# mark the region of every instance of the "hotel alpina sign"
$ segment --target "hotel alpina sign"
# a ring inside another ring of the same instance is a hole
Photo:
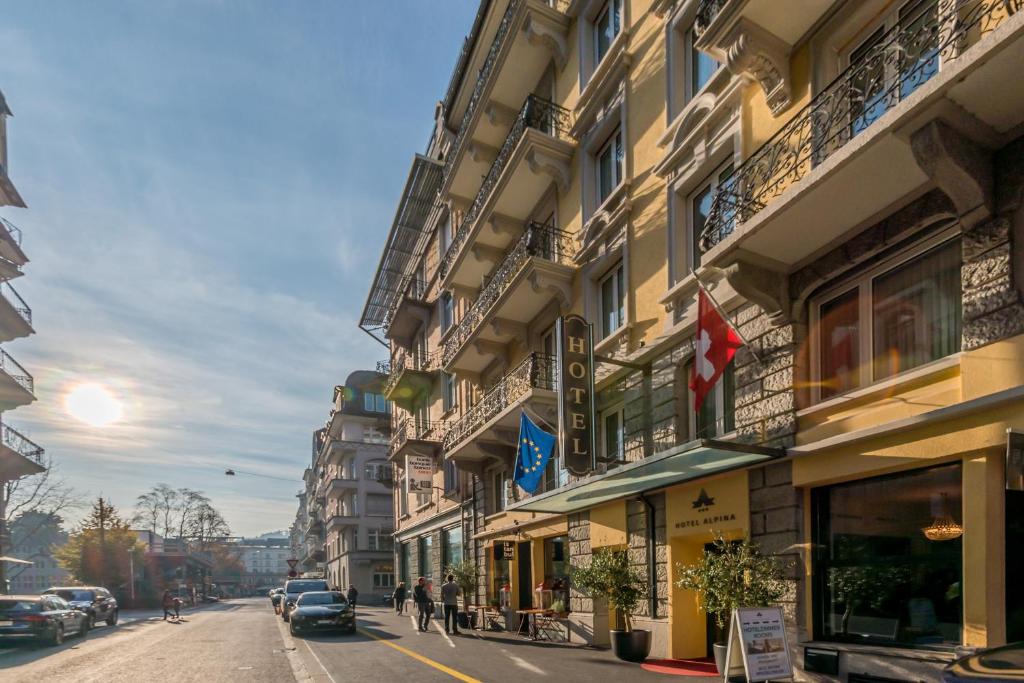
[[[747,501],[747,480],[744,472],[668,491],[670,505],[667,511],[667,522],[671,533],[679,535],[725,531],[747,527],[749,515]]]
[[[559,400],[559,441],[560,455],[565,468],[573,474],[580,476],[590,473],[595,467],[595,434],[594,374],[593,337],[592,326],[579,316],[571,315],[558,319],[556,334],[559,363],[557,385]]]

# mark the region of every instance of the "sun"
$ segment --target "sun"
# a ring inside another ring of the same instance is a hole
[[[109,390],[103,385],[96,383],[83,383],[72,388],[65,396],[64,403],[66,411],[77,420],[94,427],[103,427],[119,421],[123,415],[123,406],[121,401]]]

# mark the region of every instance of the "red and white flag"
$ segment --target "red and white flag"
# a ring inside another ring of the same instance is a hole
[[[695,411],[700,411],[705,397],[709,394],[742,343],[739,335],[718,311],[711,301],[709,296],[701,286],[698,297],[698,317],[695,341],[695,356],[689,386],[694,393],[694,401]]]

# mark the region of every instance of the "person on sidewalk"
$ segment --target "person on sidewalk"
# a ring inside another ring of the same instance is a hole
[[[176,620],[180,620],[180,609],[182,604],[182,600],[178,597],[174,597],[173,601],[174,617]]]
[[[350,584],[347,593],[347,599],[349,603],[353,610],[356,608],[356,603],[358,595],[358,592],[354,585],[355,584]]]
[[[174,607],[174,600],[169,590],[165,590],[162,597],[163,619],[165,621],[170,617],[174,618],[175,615],[171,612]]]
[[[444,613],[445,631],[451,634],[460,635],[458,628],[458,601],[459,587],[454,581],[454,576],[450,574],[446,576],[446,581],[441,588],[441,593]]]
[[[402,616],[404,609],[404,603],[407,596],[407,592],[404,581],[399,583],[392,596],[394,608],[398,616]]]
[[[420,631],[425,632],[428,630],[428,625],[430,616],[432,601],[427,590],[425,577],[419,577],[413,593],[413,600],[418,610],[418,627]]]

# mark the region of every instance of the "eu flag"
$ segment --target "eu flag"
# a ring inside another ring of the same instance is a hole
[[[518,452],[513,480],[517,485],[528,493],[533,494],[538,488],[543,479],[545,469],[555,446],[556,438],[533,423],[524,411],[521,415]]]

